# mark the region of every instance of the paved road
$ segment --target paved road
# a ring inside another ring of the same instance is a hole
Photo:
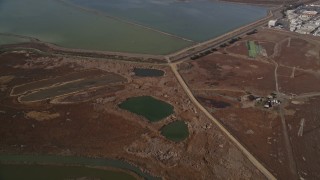
[[[276,178],[249,152],[230,132],[216,119],[198,102],[185,82],[179,73],[177,69],[177,63],[171,63],[169,64],[177,79],[179,83],[182,87],[195,106],[199,108],[213,123],[219,127],[219,128],[239,149],[253,164],[256,168],[260,170],[267,178],[271,180],[275,180]]]
[[[211,49],[219,46],[233,39],[234,38],[239,37],[260,27],[266,25],[269,20],[272,19],[276,19],[282,16],[281,12],[282,8],[283,7],[277,7],[270,10],[267,17],[264,18],[245,26],[239,28],[235,30],[218,37],[214,39],[209,40],[187,48],[169,55],[168,56],[172,62],[182,61],[191,57],[192,56],[201,52],[204,52]]]

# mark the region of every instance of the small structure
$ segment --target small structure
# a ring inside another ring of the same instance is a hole
[[[304,19],[308,19],[313,17],[317,15],[319,13],[316,11],[309,11],[305,10],[307,11],[303,11],[300,16],[300,18]]]
[[[271,20],[268,22],[268,26],[269,28],[274,27],[277,25],[277,20]]]

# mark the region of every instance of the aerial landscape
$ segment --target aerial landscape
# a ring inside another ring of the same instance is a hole
[[[0,0],[0,180],[25,179],[82,179],[269,179],[320,179],[320,0],[227,0],[223,1],[205,0]]]

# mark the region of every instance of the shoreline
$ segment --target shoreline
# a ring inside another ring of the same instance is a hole
[[[266,21],[273,17],[274,15],[273,11],[279,8],[281,8],[281,6],[275,6],[277,7],[269,8],[266,16],[258,20],[246,25],[240,27],[226,33],[214,38],[208,40],[197,44],[193,46],[185,48],[179,51],[174,52],[176,53],[169,54],[165,57],[171,60],[174,57],[173,61],[177,61],[178,60],[183,59],[199,52],[200,52],[204,51],[213,46],[216,46],[225,42],[229,40],[231,35],[232,35],[231,39],[233,37],[235,36],[239,36],[239,34],[243,34],[244,33],[239,33],[236,35],[235,35],[232,34],[235,34],[240,31],[242,30],[245,31],[246,32],[252,30],[250,29],[246,31],[246,28],[250,28],[250,27],[255,25],[258,24],[258,26],[262,26],[258,23],[267,23],[263,21]],[[186,57],[182,54],[187,53]],[[204,46],[202,49],[201,46]],[[199,48],[197,51],[196,48]],[[196,51],[197,52],[192,52],[192,51]],[[179,57],[179,56],[183,56],[184,57]],[[228,38],[225,40],[223,39]]]
[[[6,154],[0,153],[0,164],[25,165],[41,165],[64,166],[73,167],[71,166],[79,167],[83,167],[95,169],[106,170],[117,172],[122,172],[133,176],[138,179],[149,179],[153,180],[162,179],[159,177],[157,177],[151,174],[144,169],[134,164],[123,159],[112,159],[101,157],[97,157],[77,156],[73,155],[69,156],[63,155],[54,155],[48,154],[44,155],[38,154],[18,154],[20,155],[12,154]],[[49,158],[51,158],[56,158],[53,160]]]
[[[24,163],[7,162],[9,163],[4,163],[0,164],[1,165],[5,165],[3,166],[10,165],[15,165],[19,166],[20,165],[31,166],[35,165],[36,166],[44,166],[50,167],[48,166],[59,167],[79,167],[91,169],[96,170],[100,170],[112,172],[118,173],[122,173],[130,175],[134,178],[138,180],[143,180],[143,177],[139,176],[139,175],[131,171],[123,169],[110,167],[100,166],[89,166],[72,164],[72,165],[65,164],[45,163],[28,163],[22,162]]]
[[[255,6],[267,8],[269,9],[275,7],[279,6],[281,5],[273,4],[258,4],[246,2],[238,2],[234,1],[222,0],[216,0],[216,1],[225,3],[234,4],[246,5]]]
[[[251,5],[263,7],[267,8],[267,14],[263,17],[252,22],[248,24],[243,25],[217,36],[201,42],[192,41],[185,38],[174,35],[142,25],[137,23],[128,21],[121,18],[114,17],[102,12],[92,9],[83,7],[72,3],[65,0],[55,0],[58,2],[64,4],[73,8],[79,9],[86,12],[90,12],[98,15],[116,20],[121,22],[130,24],[134,26],[142,27],[142,28],[156,32],[192,43],[184,48],[164,54],[135,53],[127,52],[116,51],[94,50],[75,48],[70,47],[70,48],[39,40],[39,39],[32,37],[25,36],[16,34],[4,33],[0,33],[0,36],[8,36],[21,38],[28,39],[32,43],[39,43],[49,47],[54,51],[59,51],[58,54],[60,53],[65,54],[72,53],[79,54],[80,56],[84,56],[80,54],[86,53],[109,56],[126,56],[123,58],[115,58],[119,60],[131,58],[140,58],[142,62],[146,59],[155,59],[159,60],[163,63],[167,62],[166,59],[167,57],[171,57],[176,54],[178,54],[184,51],[187,51],[191,49],[196,48],[203,44],[212,43],[212,42],[222,38],[227,35],[246,27],[259,22],[265,19],[269,18],[270,11],[276,7],[265,6],[253,4],[244,4],[242,5]],[[0,45],[0,50],[7,46],[15,46],[20,47],[18,46],[25,43],[17,43],[19,44],[14,44]],[[226,3],[242,4],[243,3],[223,1],[225,0],[217,0],[217,2]],[[140,63],[140,60],[136,61]]]

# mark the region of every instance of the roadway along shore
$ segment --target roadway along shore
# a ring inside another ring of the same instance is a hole
[[[247,25],[241,27],[230,32],[213,39],[200,43],[177,52],[171,54],[167,56],[172,62],[181,61],[182,61],[194,55],[204,51],[209,50],[227,42],[234,38],[241,36],[258,28],[266,24],[271,19],[275,18],[279,18],[281,15],[282,6],[278,7],[276,7],[272,9],[270,9],[267,16],[259,20]]]

